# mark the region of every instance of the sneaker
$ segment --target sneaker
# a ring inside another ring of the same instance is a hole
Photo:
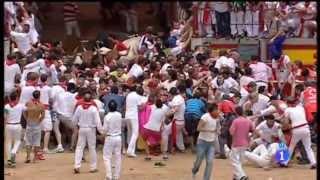
[[[164,154],[163,156],[163,160],[168,160],[169,159],[167,154]]]
[[[248,180],[250,179],[246,176],[244,176],[239,179],[241,180]]]
[[[62,146],[58,146],[55,150],[56,153],[63,153],[64,152],[64,148]]]
[[[134,158],[138,155],[134,154],[128,154],[127,152],[127,156],[131,158]]]
[[[229,147],[228,147],[226,143],[224,146],[224,149],[226,157],[228,157],[229,159],[231,151]]]
[[[315,164],[313,165],[311,165],[310,169],[316,169],[317,167],[317,165]]]
[[[211,34],[206,35],[207,38],[212,38],[214,36]]]
[[[222,154],[218,155],[214,158],[219,159],[227,159],[226,155]]]

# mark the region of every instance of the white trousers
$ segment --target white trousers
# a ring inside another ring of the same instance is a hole
[[[10,125],[12,124],[6,124],[5,129],[5,140],[6,144],[7,158],[10,158],[10,154],[16,154],[19,148],[21,141],[21,132],[22,128],[20,124]]]
[[[84,152],[83,152],[86,145],[88,142],[88,146],[90,157],[90,168],[91,170],[95,170],[97,167],[97,163],[96,144],[96,128],[81,128],[80,126],[79,132],[77,145],[75,153],[75,162],[74,167],[76,168],[80,168],[83,155]]]
[[[107,136],[105,139],[105,141],[103,151],[103,157],[106,170],[106,178],[109,179],[120,179],[121,165],[121,137],[120,135],[118,136]],[[114,164],[115,166],[114,173],[112,173],[112,164]],[[114,162],[112,163],[112,155],[114,155]]]
[[[169,137],[172,133],[172,123],[171,123],[168,125],[164,126],[164,128],[161,134],[161,144],[163,152],[167,152],[168,151],[168,147]],[[179,150],[185,150],[184,142],[183,138],[183,134],[182,129],[183,131],[184,124],[182,125],[178,125],[176,124],[177,131],[176,138],[176,146],[177,146]]]
[[[127,119],[128,136],[127,138],[129,142],[128,141],[128,145],[127,154],[131,155],[135,155],[136,145],[137,140],[139,135],[139,124],[138,119]]]
[[[316,164],[315,156],[313,151],[311,148],[311,138],[309,126],[305,125],[307,126],[305,126],[298,128],[292,130],[292,136],[291,141],[289,147],[290,158],[297,143],[301,140],[303,145],[305,149],[309,160],[311,164],[312,165]]]
[[[65,27],[66,33],[69,37],[70,36],[74,33],[72,32],[75,31],[75,34],[77,38],[80,38],[80,29],[77,21],[72,21],[68,22],[65,22]]]
[[[236,147],[232,147],[232,152],[231,150],[230,156],[231,164],[233,168],[233,173],[236,180],[239,180],[241,177],[246,176],[246,175],[242,167],[242,161],[244,160],[245,154],[244,156],[246,148],[240,147],[234,148]]]
[[[236,11],[231,11],[230,16],[231,32],[232,35],[239,34],[243,34],[244,28],[244,24],[243,26],[244,20],[244,12],[242,11],[234,12]]]
[[[252,162],[260,167],[266,167],[270,165],[271,161],[270,157],[269,159],[268,151],[265,145],[263,144],[261,144],[255,148],[252,152],[247,151],[246,150],[244,154],[247,159],[251,162]],[[269,148],[276,148],[277,145],[277,143],[274,143],[276,146],[274,146],[272,143]]]
[[[248,37],[258,36],[259,34],[259,11],[254,11],[256,12],[250,11],[246,11],[245,14],[245,24],[247,25],[245,25]]]

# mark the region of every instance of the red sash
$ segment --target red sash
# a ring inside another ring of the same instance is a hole
[[[176,144],[176,139],[177,131],[176,124],[176,120],[175,118],[172,122],[172,128],[171,126],[172,133],[171,140],[172,138],[173,148]]]
[[[6,61],[6,65],[9,66],[14,65],[12,64],[16,64],[16,60],[14,59],[7,59]]]
[[[211,18],[210,8],[207,3],[205,8],[204,8],[203,23],[203,24],[208,25],[210,25],[212,23]]]
[[[49,68],[51,68],[49,67],[53,64],[52,60],[50,60],[46,59],[45,62],[46,67]]]

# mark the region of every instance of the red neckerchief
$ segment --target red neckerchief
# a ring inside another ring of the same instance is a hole
[[[85,109],[86,110],[87,109],[91,106],[93,106],[97,107],[96,103],[92,100],[89,102],[87,102],[83,100],[79,100],[76,105],[76,108],[78,106],[82,106],[84,110]]]
[[[18,104],[18,100],[14,100],[16,101],[9,101],[9,103],[8,103],[12,109],[14,107]]]
[[[16,60],[14,59],[7,59],[6,61],[6,65],[9,66],[14,65],[12,64],[16,64]]]
[[[74,98],[78,101],[82,100],[82,97],[78,95]]]
[[[27,80],[26,85],[27,86],[37,86],[38,82],[37,84],[37,81]]]
[[[58,85],[64,89],[66,92],[67,89],[67,85],[66,87],[65,82],[60,82]]]
[[[119,51],[129,50],[128,49],[128,47],[121,42],[122,41],[117,41],[116,45],[116,49]]]
[[[48,68],[53,64],[52,60],[50,60],[46,59],[45,62],[46,67]]]

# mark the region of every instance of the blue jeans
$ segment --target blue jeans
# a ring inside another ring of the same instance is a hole
[[[200,139],[198,139],[197,148],[197,155],[196,160],[194,163],[193,170],[192,168],[192,173],[195,174],[198,172],[203,159],[204,159],[205,156],[206,161],[206,165],[204,174],[203,179],[204,180],[210,180],[210,178],[212,170],[214,155],[214,141],[210,142],[205,141]]]

